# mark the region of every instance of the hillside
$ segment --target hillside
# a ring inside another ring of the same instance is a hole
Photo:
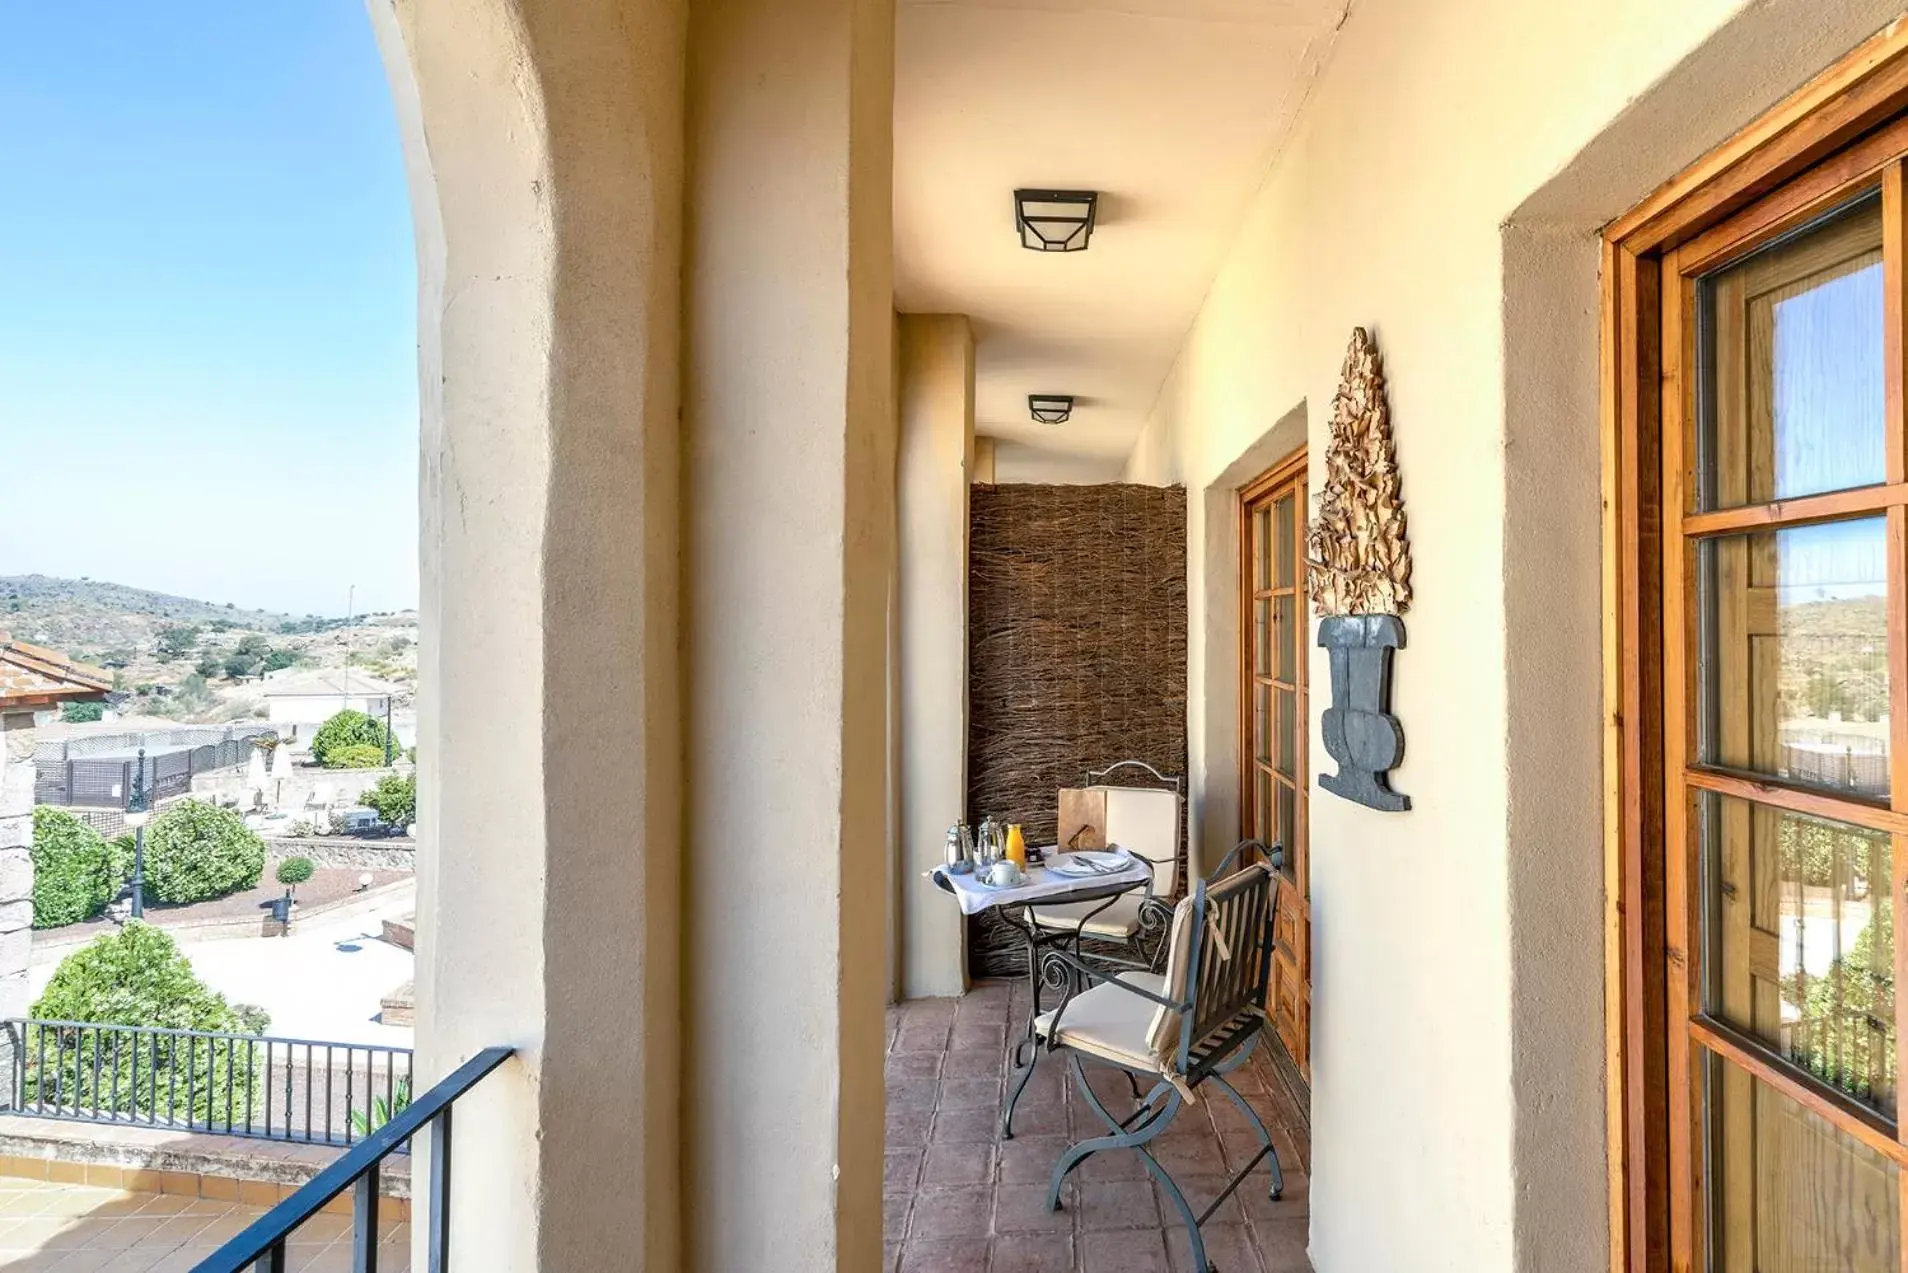
[[[59,650],[112,671],[116,687],[129,695],[120,708],[130,713],[196,722],[244,719],[262,711],[260,677],[271,671],[290,668],[331,669],[349,665],[407,690],[415,685],[417,617],[414,611],[336,618],[302,617],[245,609],[106,582],[30,575],[0,577],[0,632]]]
[[[159,626],[221,622],[252,631],[276,632],[292,616],[211,603],[103,581],[34,575],[0,576],[0,628],[26,639],[78,654],[77,646],[93,654],[118,646],[134,646],[153,640]]]

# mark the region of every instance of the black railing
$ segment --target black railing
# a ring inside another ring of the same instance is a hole
[[[13,1114],[58,1120],[162,1127],[206,1133],[325,1145],[353,1145],[402,1110],[411,1098],[413,1057],[409,1049],[242,1034],[29,1019],[3,1021]]]
[[[298,1228],[346,1190],[354,1190],[354,1210],[352,1246],[354,1273],[377,1273],[379,1252],[378,1195],[381,1163],[428,1125],[430,1137],[429,1178],[424,1198],[428,1219],[428,1273],[445,1273],[451,1238],[449,1215],[452,1154],[452,1116],[455,1101],[513,1054],[513,1048],[495,1047],[479,1053],[210,1256],[194,1266],[193,1273],[286,1273],[287,1245]]]

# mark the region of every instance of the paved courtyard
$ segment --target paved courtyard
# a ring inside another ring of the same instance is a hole
[[[232,1001],[261,1005],[272,1015],[268,1033],[276,1036],[411,1048],[414,1032],[408,1027],[387,1026],[378,1021],[382,997],[414,978],[413,953],[381,940],[381,920],[409,915],[415,907],[414,893],[408,890],[393,895],[370,913],[300,922],[291,937],[180,938],[179,946],[203,981]],[[58,961],[36,961],[30,972],[31,993],[37,998],[52,976]]]
[[[188,1270],[262,1214],[264,1207],[211,1199],[0,1177],[0,1268],[10,1273],[177,1273]],[[348,1273],[352,1266],[349,1238],[350,1219],[346,1215],[320,1214],[303,1226],[288,1246],[288,1270],[310,1273]],[[410,1229],[405,1222],[383,1224],[378,1266],[383,1273],[407,1273],[410,1266]]]
[[[1046,1182],[1066,1145],[1103,1129],[1074,1094],[1059,1058],[1045,1057],[1018,1107],[1014,1140],[998,1139],[998,1116],[1005,1087],[1009,1029],[1025,1028],[1026,987],[990,981],[960,999],[914,1000],[890,1010],[886,1064],[888,1104],[885,1226],[889,1273],[1166,1273],[1191,1267],[1183,1230],[1135,1152],[1096,1154],[1071,1175],[1058,1213],[1045,1210]],[[1271,1129],[1285,1173],[1284,1198],[1271,1202],[1263,1163],[1204,1228],[1208,1257],[1220,1273],[1308,1273],[1309,1133],[1303,1113],[1260,1045],[1261,1053],[1235,1076],[1235,1083]],[[1228,1172],[1256,1151],[1256,1140],[1236,1110],[1218,1094],[1185,1107],[1171,1129],[1154,1142],[1156,1154],[1199,1211],[1218,1193]],[[1095,1089],[1117,1113],[1133,1107],[1125,1080],[1110,1069],[1095,1080]]]

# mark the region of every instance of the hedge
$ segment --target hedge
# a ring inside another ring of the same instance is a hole
[[[172,1036],[155,1051],[141,1050],[137,1071],[126,1060],[114,1066],[114,1034],[29,1026],[24,1054],[35,1063],[25,1083],[27,1101],[44,1098],[124,1113],[184,1116],[189,1109],[193,1120],[226,1119],[228,1104],[235,1123],[246,1118],[248,1094],[261,1101],[265,1085],[260,1051],[221,1040],[189,1040]],[[259,1035],[270,1021],[263,1009],[231,1003],[201,982],[168,933],[136,920],[117,933],[102,937],[64,958],[30,1013],[38,1019]],[[119,1052],[131,1056],[121,1035]]]
[[[238,813],[194,800],[183,800],[156,817],[147,832],[145,887],[149,896],[168,903],[189,903],[223,896],[258,885],[267,855],[264,841],[244,824]]]
[[[34,870],[32,926],[38,930],[81,922],[97,915],[118,892],[112,847],[94,828],[70,813],[45,805],[33,809],[33,837],[30,854]]]

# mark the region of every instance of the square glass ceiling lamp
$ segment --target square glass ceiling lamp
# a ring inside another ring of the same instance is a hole
[[[1016,224],[1024,249],[1046,252],[1068,252],[1086,250],[1095,222],[1098,192],[1020,189],[1015,191]]]
[[[1035,421],[1046,424],[1062,424],[1069,419],[1075,400],[1072,395],[1042,394],[1030,394],[1028,399],[1031,416]]]

